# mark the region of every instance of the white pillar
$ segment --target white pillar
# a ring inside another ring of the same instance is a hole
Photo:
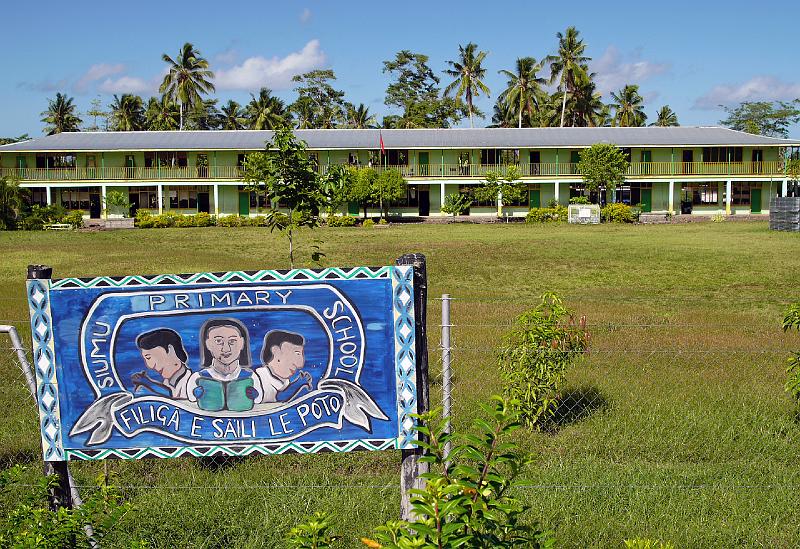
[[[560,186],[558,181],[554,182],[554,198],[557,203],[559,202],[559,188]]]
[[[106,185],[101,185],[101,207],[104,214],[104,218],[108,220],[108,214],[107,193],[107,189]]]
[[[214,185],[213,183],[213,190],[214,210],[215,216],[219,216],[219,185],[215,183]]]
[[[164,192],[163,186],[160,182],[158,185],[157,183],[157,188],[158,206],[159,214],[163,214],[163,190]]]
[[[731,215],[732,211],[731,212],[732,194],[732,180],[727,180],[726,184],[725,207],[727,215]]]
[[[782,182],[782,191],[781,196],[785,198],[788,194],[788,181],[789,180],[785,179]]]
[[[674,188],[675,182],[671,180],[670,182],[669,180],[669,212],[670,214],[674,214]]]
[[[48,185],[47,187],[46,185],[46,197],[47,205],[49,206],[53,205],[53,196],[52,191],[53,191],[52,187]]]

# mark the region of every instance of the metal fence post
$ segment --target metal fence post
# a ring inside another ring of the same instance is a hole
[[[450,308],[451,300],[449,294],[442,294],[442,329],[441,336],[442,358],[442,372],[443,380],[442,384],[443,396],[443,415],[446,420],[446,434],[451,433],[451,357],[451,327]],[[444,452],[445,459],[449,456],[451,449],[451,442],[447,441],[445,445]]]

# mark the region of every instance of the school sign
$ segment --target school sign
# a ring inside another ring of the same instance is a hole
[[[32,277],[27,281],[43,455],[48,462],[87,459],[267,454],[412,448],[415,440],[413,415],[417,410],[413,266],[388,266],[341,269],[207,273],[173,275],[51,279]]]

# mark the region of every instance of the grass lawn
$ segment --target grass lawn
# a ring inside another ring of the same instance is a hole
[[[800,347],[800,335],[780,332],[781,315],[800,287],[800,236],[768,231],[766,223],[727,222],[645,226],[414,225],[306,231],[299,237],[306,248],[321,239],[326,265],[389,264],[403,252],[423,252],[427,255],[431,297],[449,292],[454,298],[454,418],[457,428],[466,426],[492,394],[502,391],[493,358],[494,348],[516,314],[535,305],[543,291],[557,291],[574,311],[588,316],[593,351],[570,371],[562,421],[553,433],[520,433],[518,440],[536,459],[517,492],[532,508],[529,517],[555,530],[561,547],[619,547],[625,537],[650,537],[673,541],[677,547],[796,547],[800,545],[800,436],[792,403],[783,390],[785,360],[790,349]],[[155,547],[281,547],[284,532],[304,516],[318,510],[332,511],[345,547],[358,547],[357,536],[398,515],[398,453],[387,452],[246,459],[215,467],[188,459],[107,463],[137,510],[115,533],[115,543],[144,538]],[[0,323],[15,323],[29,342],[24,286],[26,264],[43,263],[53,266],[55,277],[286,268],[285,242],[261,228],[209,228],[76,233],[0,233]],[[0,354],[0,458],[5,466],[22,461],[38,471],[38,438],[35,410],[8,352]],[[440,400],[439,301],[431,299],[429,320],[434,402]],[[76,463],[71,468],[81,484],[91,484],[103,464]],[[312,266],[305,252],[302,266]]]

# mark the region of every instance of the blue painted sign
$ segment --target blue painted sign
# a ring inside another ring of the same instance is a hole
[[[413,271],[411,266],[369,268],[211,273],[27,281],[30,312],[44,459],[48,460],[194,456],[392,449],[412,448],[416,392],[414,343]]]

